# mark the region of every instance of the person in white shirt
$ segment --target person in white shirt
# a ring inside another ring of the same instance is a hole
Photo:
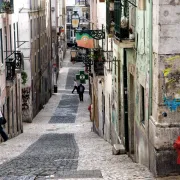
[[[77,92],[77,83],[75,78],[74,80],[74,87],[72,91],[73,94],[75,89]]]

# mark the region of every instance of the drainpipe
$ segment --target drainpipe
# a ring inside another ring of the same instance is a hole
[[[149,46],[150,44],[149,49],[149,101],[148,116],[148,143],[149,141],[149,135],[150,131],[149,128],[150,116],[152,116],[152,81],[153,79],[152,74],[153,76],[152,71],[152,67],[153,69],[152,62],[152,57],[153,59],[152,54],[153,54],[152,41],[153,36],[152,35],[152,29],[153,27],[152,22],[153,24],[152,17],[153,14],[152,9],[153,11],[152,4],[152,0],[150,0],[149,16],[149,43],[150,43]],[[149,154],[149,170],[150,168],[150,153]],[[150,152],[150,145],[148,145],[148,151]],[[148,144],[150,144],[149,142]]]

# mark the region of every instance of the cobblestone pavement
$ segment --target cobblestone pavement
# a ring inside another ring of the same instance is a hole
[[[49,122],[50,123],[74,123],[75,121],[78,108],[79,102],[78,95],[75,96],[63,95],[61,100]]]
[[[68,54],[64,61],[64,65],[60,72],[58,83],[58,93],[54,94],[44,108],[40,111],[31,124],[24,123],[24,133],[1,144],[0,145],[0,180],[40,180],[49,179],[84,180],[102,180],[153,180],[155,179],[146,167],[132,162],[130,158],[126,155],[112,155],[112,146],[92,131],[92,123],[89,119],[89,113],[87,109],[90,102],[89,96],[87,91],[84,95],[84,102],[79,102],[77,93],[72,94],[71,92],[73,88],[73,79],[78,70],[83,69],[81,64],[76,64],[72,65],[69,61],[70,58]],[[88,85],[86,85],[86,91],[88,89]]]

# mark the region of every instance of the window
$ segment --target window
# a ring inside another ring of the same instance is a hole
[[[14,37],[14,49],[16,52],[16,35],[15,22],[13,25]]]
[[[32,31],[33,27],[32,22],[32,18],[30,21],[30,38],[32,39],[33,38]]]
[[[3,52],[4,54],[3,49],[3,44],[2,33],[2,29],[0,29],[0,49],[1,57],[0,55],[2,64],[4,62],[3,57]]]
[[[17,47],[19,47],[19,33],[18,26],[18,22],[16,23],[17,33]]]
[[[10,33],[12,33],[11,29],[11,25],[9,25],[9,29],[10,39],[10,53],[12,53],[12,34]]]
[[[32,9],[32,0],[30,0],[30,9]]]
[[[36,35],[36,19],[33,19],[33,24],[34,34],[34,38]]]
[[[139,97],[141,98],[140,101],[140,119],[143,124],[145,124],[145,91],[144,87],[140,85],[140,92],[141,96]]]
[[[4,33],[5,41],[5,47],[6,59],[8,55],[7,54],[7,29],[5,25],[4,29]]]
[[[40,70],[40,52],[38,50],[38,70]]]
[[[37,71],[37,66],[36,62],[37,64],[36,59],[36,54],[34,58],[35,62],[34,60],[35,70],[35,74]]]

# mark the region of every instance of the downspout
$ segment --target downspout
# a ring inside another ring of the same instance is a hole
[[[149,137],[150,129],[149,131],[150,116],[152,116],[152,86],[153,76],[152,78],[153,73],[152,70],[153,72],[152,57],[153,51],[152,47],[153,43],[152,45],[152,40],[153,36],[152,35],[153,31],[153,27],[152,22],[153,24],[152,17],[153,14],[152,9],[153,11],[152,4],[152,0],[150,0],[149,16],[149,23],[150,21],[149,26],[149,104],[148,108],[149,106],[148,113],[148,143],[149,141]],[[149,154],[149,170],[150,168],[150,153]],[[150,152],[150,145],[148,145],[148,151]],[[149,142],[148,144],[150,144]]]

